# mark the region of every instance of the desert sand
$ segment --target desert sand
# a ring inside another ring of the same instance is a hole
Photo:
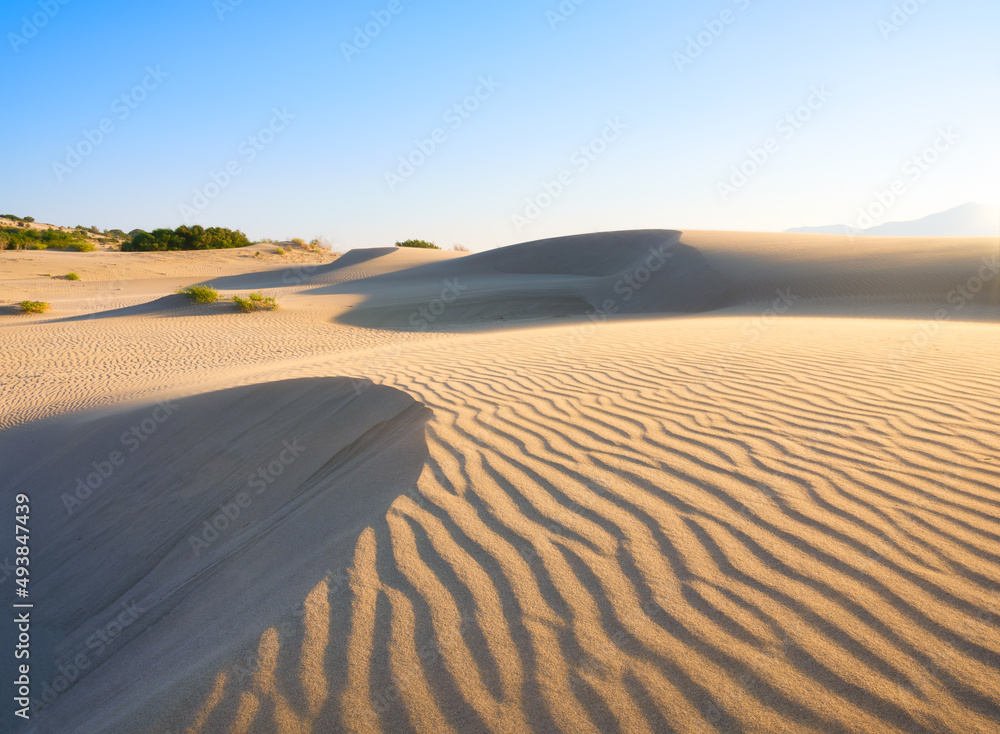
[[[851,238],[831,235],[640,231],[586,235],[518,245],[475,255],[390,248],[280,257],[267,249],[169,254],[0,252],[0,445],[6,506],[19,491],[31,495],[35,698],[44,704],[22,731],[43,733],[628,732],[990,733],[1000,731],[1000,253],[998,239]],[[225,296],[257,289],[278,298],[279,311],[240,315],[231,304],[190,305],[176,289],[209,282]],[[49,301],[46,315],[19,315],[13,304],[23,299]],[[73,270],[80,282],[53,278]]]

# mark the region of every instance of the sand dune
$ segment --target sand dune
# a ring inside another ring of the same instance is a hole
[[[281,292],[282,311],[245,317],[166,303],[157,311],[75,321],[2,317],[3,456],[12,491],[31,489],[37,518],[38,603],[55,661],[64,661],[134,599],[144,610],[73,686],[32,721],[38,732],[670,732],[1000,732],[1000,459],[996,447],[1000,365],[995,282],[978,270],[997,253],[997,240],[851,241],[830,236],[641,232],[567,238],[450,259],[427,253],[354,253]],[[95,494],[68,518],[62,495],[121,444],[121,432],[148,419],[162,398],[177,408]],[[215,516],[297,436],[308,448],[241,512],[232,530],[195,552],[189,535]],[[626,299],[616,285],[637,277],[660,244],[672,256]],[[455,279],[466,288],[445,301],[441,291]],[[948,300],[953,290],[973,287],[961,306]],[[776,315],[777,289],[790,295]]]
[[[434,322],[436,326],[585,314],[596,311],[609,315],[701,312],[729,308],[754,310],[782,295],[814,313],[857,315],[913,315],[906,306],[962,303],[963,317],[995,319],[992,311],[981,313],[979,307],[1000,305],[1000,263],[996,238],[940,239],[886,238],[873,241],[845,236],[662,231],[654,230],[583,235],[518,245],[445,262],[431,264],[314,291],[321,294],[355,293],[366,299],[344,319],[345,323],[386,328],[406,328],[415,310],[439,298],[450,283],[460,283],[459,297]],[[963,297],[955,289],[971,284],[976,290]]]

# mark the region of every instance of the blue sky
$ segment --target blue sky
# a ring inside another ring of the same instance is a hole
[[[881,197],[889,202],[873,223],[919,217],[970,201],[1000,202],[1000,5],[993,0],[843,0],[837,3],[749,0],[674,3],[606,0],[474,3],[379,0],[362,2],[189,0],[161,3],[8,0],[0,11],[0,62],[4,83],[0,210],[58,224],[130,229],[197,223],[243,229],[253,238],[326,237],[339,249],[387,245],[412,236],[479,250],[545,237],[599,230],[646,228],[781,230],[802,225],[853,223]]]

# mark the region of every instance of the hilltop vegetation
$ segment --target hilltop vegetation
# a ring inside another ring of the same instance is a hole
[[[418,248],[425,249],[442,249],[432,242],[416,239],[411,239],[405,241],[396,243],[396,247]]]
[[[88,227],[81,225],[72,228],[36,223],[34,217],[22,217],[10,214],[0,215],[0,250],[20,250],[71,249],[85,252],[94,250],[100,245],[127,252],[147,252],[181,250],[201,250],[239,248],[252,244],[243,232],[220,227],[182,226],[176,229],[154,229],[151,233],[137,228],[127,233],[120,229],[102,230],[95,226]]]
[[[50,249],[73,249],[79,251],[89,251],[95,249],[95,245],[86,237],[76,231],[68,231],[57,229],[23,229],[15,227],[2,227],[0,231],[0,249],[16,250],[29,249],[35,250]]]
[[[81,225],[71,228],[37,223],[33,217],[22,217],[11,214],[1,214],[0,219],[0,250],[7,249],[11,250],[30,249],[34,250],[51,249],[73,249],[79,251],[94,251],[97,245],[117,246],[128,239],[128,235],[118,229],[100,231],[96,226],[86,227]]]
[[[192,227],[182,226],[175,230],[165,229],[156,229],[149,233],[142,231],[134,233],[130,241],[122,244],[121,248],[123,252],[135,252],[222,249],[245,247],[252,243],[242,231],[216,227],[206,228],[196,225]]]

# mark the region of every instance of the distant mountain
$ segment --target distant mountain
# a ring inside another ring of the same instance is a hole
[[[911,221],[887,223],[867,229],[858,231],[847,225],[834,225],[791,229],[786,232],[814,234],[838,234],[853,233],[862,236],[870,236],[959,237],[1000,236],[1000,207],[969,203],[948,210]]]

